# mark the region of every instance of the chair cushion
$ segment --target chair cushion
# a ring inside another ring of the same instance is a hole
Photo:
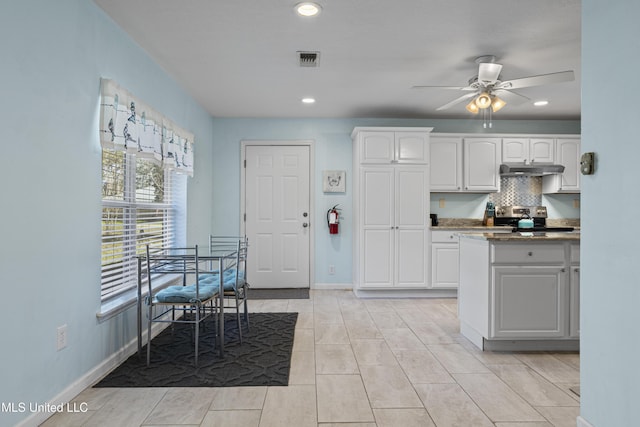
[[[155,298],[158,302],[167,303],[194,303],[198,299],[202,301],[209,299],[216,295],[218,292],[218,287],[214,285],[209,285],[201,283],[199,287],[199,295],[196,295],[196,288],[195,284],[186,286],[177,285],[166,287],[155,294]]]
[[[236,278],[237,274],[236,270],[231,270],[229,275],[225,274],[223,285],[224,291],[236,290]],[[240,272],[238,279],[237,287],[241,287],[245,284],[244,277],[244,272]]]

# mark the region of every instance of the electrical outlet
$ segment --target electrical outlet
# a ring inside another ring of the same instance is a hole
[[[66,347],[67,345],[67,325],[65,324],[63,325],[58,327],[57,330],[57,350],[59,351]]]
[[[329,273],[330,275],[334,275],[335,273],[335,266],[333,265],[329,265]]]
[[[579,208],[580,206],[580,200],[578,199],[573,199],[573,207],[575,208]]]
[[[439,206],[440,208],[444,208],[445,206],[445,200],[446,199],[443,198],[439,199]]]

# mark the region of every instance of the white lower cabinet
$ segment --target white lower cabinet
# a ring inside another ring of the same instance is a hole
[[[549,350],[556,349],[577,349],[579,330],[579,244],[573,243],[571,239],[551,241],[526,241],[514,242],[497,239],[484,240],[460,235],[460,275],[458,295],[461,333],[480,348]]]
[[[432,241],[431,248],[431,273],[432,271],[431,284],[431,288],[457,288],[459,280],[459,248],[458,237],[455,231],[432,231],[431,236]]]
[[[576,338],[580,336],[580,268],[577,266],[571,266],[570,285],[570,294],[571,298],[570,303],[570,336]]]
[[[490,338],[554,338],[567,336],[567,323],[565,319],[566,307],[566,292],[565,269],[559,266],[547,267],[542,266],[520,267],[502,267],[493,267],[493,292],[495,297],[492,312],[492,326]]]
[[[569,331],[571,337],[578,338],[580,335],[580,245],[574,244],[576,245],[571,245],[571,249],[570,257],[571,261],[570,274],[570,302]]]

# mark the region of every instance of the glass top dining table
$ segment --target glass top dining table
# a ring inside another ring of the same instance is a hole
[[[238,252],[236,247],[230,246],[228,247],[219,247],[212,249],[201,255],[197,255],[198,263],[207,263],[211,266],[211,270],[217,269],[218,272],[223,272],[228,268],[225,263],[235,259]],[[136,255],[138,266],[137,301],[137,327],[138,353],[141,353],[143,344],[142,331],[142,306],[144,299],[148,293],[143,290],[145,283],[143,279],[145,266],[146,255]],[[184,262],[190,262],[195,263],[196,255],[185,249],[177,249],[173,253],[169,247],[167,252],[154,255],[153,257],[154,261],[165,262],[168,267],[166,273],[179,275],[183,272],[177,269],[171,270],[172,265],[177,266]],[[224,274],[218,274],[219,291],[217,296],[218,300],[218,334],[217,341],[220,357],[224,357]],[[205,269],[202,274],[210,273],[211,271]],[[147,336],[147,342],[151,339]]]

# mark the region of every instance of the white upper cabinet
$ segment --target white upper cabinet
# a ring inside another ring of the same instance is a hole
[[[502,142],[502,162],[507,163],[523,163],[527,164],[534,163],[553,163],[555,159],[555,140],[552,138],[504,138]]]
[[[430,170],[430,187],[431,191],[453,192],[462,191],[462,186],[463,164],[462,160],[463,152],[463,142],[461,137],[436,137],[432,136],[430,142],[430,157],[431,161]]]
[[[359,140],[360,153],[359,154],[361,164],[387,164],[391,163],[412,164],[428,164],[428,152],[429,134],[423,130],[418,131],[406,130],[375,130],[372,128],[364,128],[361,130],[356,128],[357,137]]]
[[[499,192],[500,184],[499,168],[501,161],[501,138],[464,138],[464,142],[463,146],[464,150],[464,177],[463,190],[469,192]]]
[[[570,138],[562,139],[560,138],[556,140],[556,163],[565,166],[565,171],[561,174],[545,176],[543,178],[543,193],[580,193],[580,139],[576,138]]]
[[[501,138],[468,138],[449,136],[433,135],[430,142],[430,191],[435,192],[499,192],[499,167],[501,160]]]

